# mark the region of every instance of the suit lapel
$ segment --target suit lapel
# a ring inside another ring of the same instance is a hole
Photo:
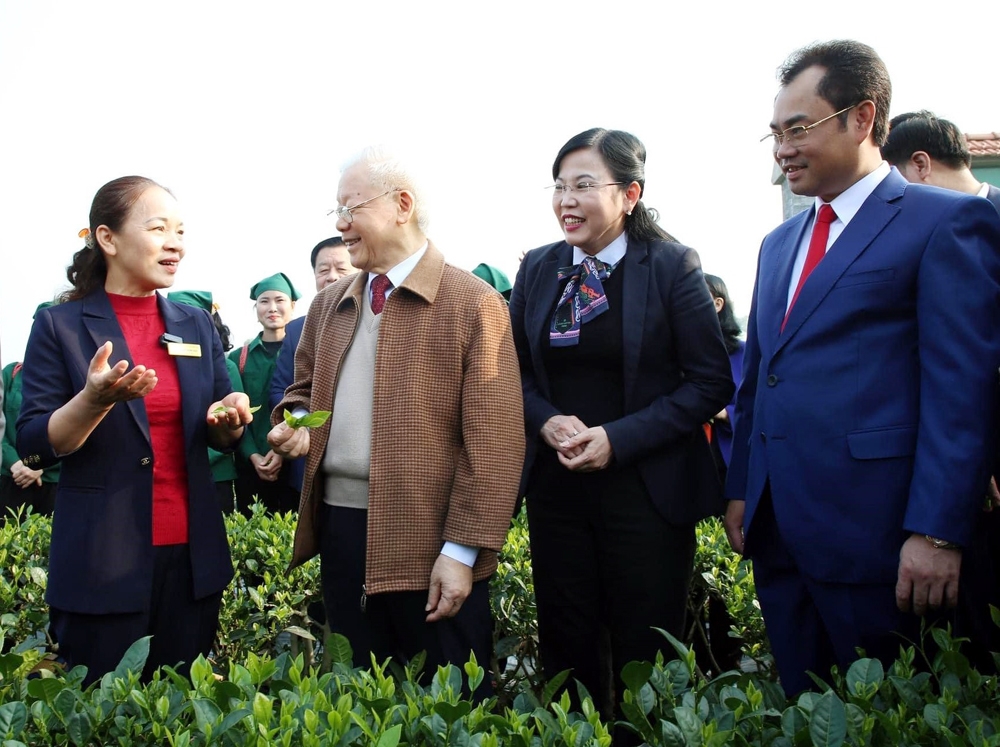
[[[95,344],[95,349],[100,347],[106,342],[111,341],[113,346],[108,365],[112,367],[123,358],[128,362],[128,371],[135,367],[135,362],[125,340],[124,336],[105,291],[101,289],[86,297],[83,302],[82,316],[84,325],[88,330]],[[147,443],[151,446],[147,414],[142,399],[133,399],[124,404],[146,439]]]
[[[205,385],[200,379],[204,366],[198,357],[175,356],[181,398],[185,443],[194,443],[194,435],[200,420],[208,414],[200,411],[199,406],[202,400],[200,392]],[[160,312],[164,320],[166,331],[170,334],[180,337],[183,342],[200,344],[196,321],[190,312],[178,305],[170,302],[158,293],[158,301]],[[201,352],[202,356],[211,356],[213,352],[211,346],[206,350],[203,346]],[[214,381],[208,383],[210,390],[214,393]],[[214,366],[209,366],[210,370],[214,370]]]
[[[900,209],[889,201],[902,196],[905,185],[903,178],[893,171],[879,184],[831,247],[803,285],[795,304],[790,312],[784,332],[780,335],[775,351],[783,347],[802,325],[816,310],[843,274],[872,243],[898,213]]]
[[[762,349],[767,350],[774,350],[781,332],[781,324],[786,311],[787,295],[795,259],[805,231],[810,224],[813,211],[805,211],[791,220],[798,219],[798,224],[790,223],[776,247],[774,258],[767,261],[772,267],[770,281],[773,285],[772,292],[761,294],[760,302],[763,306],[758,314],[758,331]]]
[[[541,364],[544,341],[548,339],[551,322],[551,314],[559,294],[558,269],[572,264],[572,247],[563,242],[552,247],[540,261],[538,270],[532,287],[527,290],[525,315],[528,322],[528,337],[531,350],[531,358],[535,363],[535,376],[542,392],[546,396],[550,395],[547,377],[544,368]]]
[[[630,394],[634,391],[639,369],[639,363],[646,315],[645,311],[650,301],[647,296],[649,291],[649,265],[647,261],[649,250],[648,242],[631,242],[622,260],[619,271],[623,272],[622,289],[623,297],[622,320],[625,397],[626,410],[630,409]]]

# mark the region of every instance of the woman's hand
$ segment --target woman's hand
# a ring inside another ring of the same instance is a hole
[[[565,447],[566,442],[586,430],[586,426],[575,416],[557,415],[550,418],[543,426],[540,433],[545,443],[561,455],[571,458],[583,454],[583,448]]]
[[[308,453],[310,444],[309,427],[292,428],[283,422],[279,422],[268,434],[267,439],[273,450],[284,457],[292,459],[304,456]]]
[[[23,489],[30,487],[35,482],[39,487],[42,485],[42,470],[34,470],[29,468],[24,465],[22,460],[18,460],[11,467],[12,478],[17,486]]]
[[[221,400],[213,403],[209,408],[206,418],[207,425],[214,427],[221,427],[231,431],[237,431],[253,421],[253,415],[250,411],[250,401],[248,396],[241,392],[232,392]]]
[[[255,454],[251,455],[250,460],[260,478],[265,481],[272,482],[277,481],[283,461],[281,456],[270,449],[266,455]]]
[[[612,446],[604,428],[599,426],[592,428],[586,428],[562,443],[557,451],[559,460],[562,465],[571,471],[588,472],[604,469],[611,464],[614,454]]]
[[[128,362],[122,359],[111,368],[108,364],[113,348],[112,341],[107,341],[96,352],[90,363],[87,380],[84,390],[84,395],[90,404],[101,409],[108,409],[116,403],[146,396],[155,386],[158,380],[155,371],[139,364],[128,371]]]

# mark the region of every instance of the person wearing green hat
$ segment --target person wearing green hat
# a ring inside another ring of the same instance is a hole
[[[235,483],[237,476],[234,453],[218,451],[208,447],[209,463],[221,507],[227,513],[233,512],[235,504]],[[172,291],[167,294],[168,300],[205,310],[210,315],[222,342],[223,350],[227,352],[232,349],[229,327],[224,324],[219,314],[210,291]],[[226,362],[227,370],[234,392],[244,392],[243,385],[236,362],[227,357]]]
[[[472,274],[481,279],[500,293],[509,304],[512,289],[512,285],[506,274],[497,268],[491,266],[484,263],[481,263],[472,270]]]
[[[0,468],[0,522],[9,516],[9,511],[24,506],[30,506],[35,514],[51,515],[54,508],[55,493],[60,471],[59,463],[46,469],[32,469],[24,464],[16,449],[16,423],[21,409],[22,391],[21,362],[12,362],[3,368],[2,375],[4,397],[3,404],[3,414],[8,426],[3,432],[2,443],[2,464]],[[50,300],[39,305],[36,311],[53,306]]]
[[[250,292],[262,330],[257,336],[229,354],[229,358],[236,363],[245,391],[254,407],[267,405],[270,385],[277,357],[285,336],[285,327],[292,318],[295,302],[301,297],[285,273],[276,273],[252,285]],[[268,426],[267,418],[259,418],[247,428],[236,458],[237,473],[236,488],[237,509],[249,515],[249,507],[255,495],[268,511],[283,512],[297,509],[298,503],[297,495],[286,479],[280,479],[284,460],[267,443]]]

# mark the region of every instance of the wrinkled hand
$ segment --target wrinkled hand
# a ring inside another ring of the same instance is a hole
[[[254,454],[250,456],[250,460],[260,478],[265,481],[272,482],[277,481],[282,465],[282,457],[273,450],[269,450],[266,455]]]
[[[743,527],[745,508],[745,501],[741,500],[729,500],[723,522],[727,538],[733,550],[742,555],[744,552],[744,536]]]
[[[292,428],[283,422],[281,422],[272,428],[267,437],[268,442],[274,451],[286,458],[293,459],[304,456],[308,453],[310,444],[310,433],[308,427]]]
[[[426,618],[426,622],[435,622],[445,618],[454,617],[471,592],[473,580],[472,568],[457,560],[441,554],[437,559],[432,569],[427,603],[424,610],[429,613]]]
[[[602,426],[587,428],[563,442],[557,453],[560,463],[569,470],[581,472],[591,472],[606,468],[611,462],[613,458],[613,449],[606,432]]]
[[[541,429],[540,434],[547,445],[556,451],[570,458],[577,456],[583,452],[582,448],[567,449],[564,445],[571,438],[586,430],[585,424],[575,416],[557,415],[550,418]]]
[[[84,392],[89,401],[94,405],[101,408],[109,408],[118,402],[130,400],[146,396],[156,386],[157,378],[154,370],[138,365],[129,371],[127,360],[121,360],[111,368],[108,364],[113,348],[112,342],[108,341],[98,349],[90,363]]]
[[[236,431],[253,421],[253,415],[250,411],[250,399],[245,393],[237,392],[232,392],[221,400],[213,403],[209,408],[206,418],[207,425],[223,427],[231,431]],[[215,412],[220,408],[225,408],[225,412]]]
[[[956,607],[962,554],[960,549],[934,548],[923,535],[912,534],[901,548],[896,594],[897,607],[904,612],[912,610],[917,614],[922,615],[929,610],[939,609],[944,603],[949,607]]]
[[[17,486],[23,489],[30,487],[34,483],[41,487],[42,483],[42,470],[34,470],[24,466],[23,461],[19,460],[11,466],[12,478]]]

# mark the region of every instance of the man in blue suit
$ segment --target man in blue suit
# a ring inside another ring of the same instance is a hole
[[[885,66],[871,47],[850,40],[817,44],[794,53],[781,69],[770,134],[776,159],[794,193],[816,197],[815,206],[780,225],[762,242],[747,335],[743,381],[738,395],[733,455],[728,478],[726,528],[732,547],[752,557],[759,597],[781,681],[790,694],[813,686],[807,671],[826,678],[833,664],[845,668],[862,647],[868,655],[891,662],[903,640],[919,633],[919,613],[955,603],[962,555],[986,491],[993,436],[991,421],[980,414],[994,411],[1000,362],[1000,217],[987,201],[953,192],[908,184],[879,154],[887,132],[891,87]]]

